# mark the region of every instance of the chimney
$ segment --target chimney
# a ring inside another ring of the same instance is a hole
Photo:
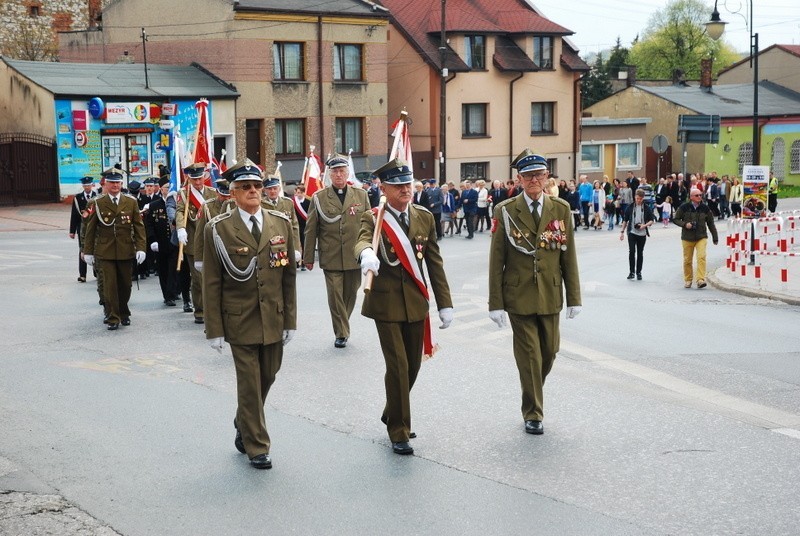
[[[712,86],[712,68],[713,60],[710,58],[701,59],[701,68],[700,85],[701,89],[705,92],[711,92]]]
[[[631,87],[635,85],[637,81],[636,79],[637,75],[637,67],[634,65],[628,65],[627,68],[627,77],[626,86]]]

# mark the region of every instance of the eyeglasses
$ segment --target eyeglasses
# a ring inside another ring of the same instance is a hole
[[[262,189],[262,185],[254,183],[245,183],[241,185],[239,185],[234,189],[245,191],[249,191],[247,190],[253,189],[257,190]]]
[[[539,172],[537,173],[529,174],[525,174],[519,175],[523,181],[540,180],[545,180],[549,174],[546,172]]]

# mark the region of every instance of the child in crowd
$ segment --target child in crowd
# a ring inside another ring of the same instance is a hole
[[[665,200],[660,204],[655,205],[661,210],[663,226],[664,228],[668,227],[671,218],[672,210],[672,200],[671,196],[667,196]]]

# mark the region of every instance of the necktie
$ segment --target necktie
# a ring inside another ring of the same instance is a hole
[[[539,201],[534,199],[531,203],[531,211],[535,224],[538,228],[540,221],[540,217],[538,209],[539,205]]]
[[[113,203],[116,205],[118,205],[118,198],[116,197],[112,197]]]
[[[408,232],[409,226],[408,228],[407,215],[405,212],[401,212],[399,215],[401,225],[406,232]]]
[[[252,223],[252,227],[251,232],[257,244],[261,243],[260,242],[261,236],[261,231],[260,231],[257,219],[254,215],[251,215],[250,220]]]

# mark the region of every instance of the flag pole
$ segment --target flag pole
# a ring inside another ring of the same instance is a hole
[[[386,207],[386,197],[382,195],[380,199],[372,240],[372,248],[374,252],[379,251],[380,240]],[[372,286],[375,275],[373,271],[369,270],[366,275],[365,279],[364,292],[365,294],[371,291]]]
[[[186,195],[184,213],[184,221],[186,225],[188,217],[188,212],[190,200],[190,181],[186,179]],[[179,246],[177,264],[176,271],[180,272],[183,258],[183,254],[184,244],[179,241]]]

